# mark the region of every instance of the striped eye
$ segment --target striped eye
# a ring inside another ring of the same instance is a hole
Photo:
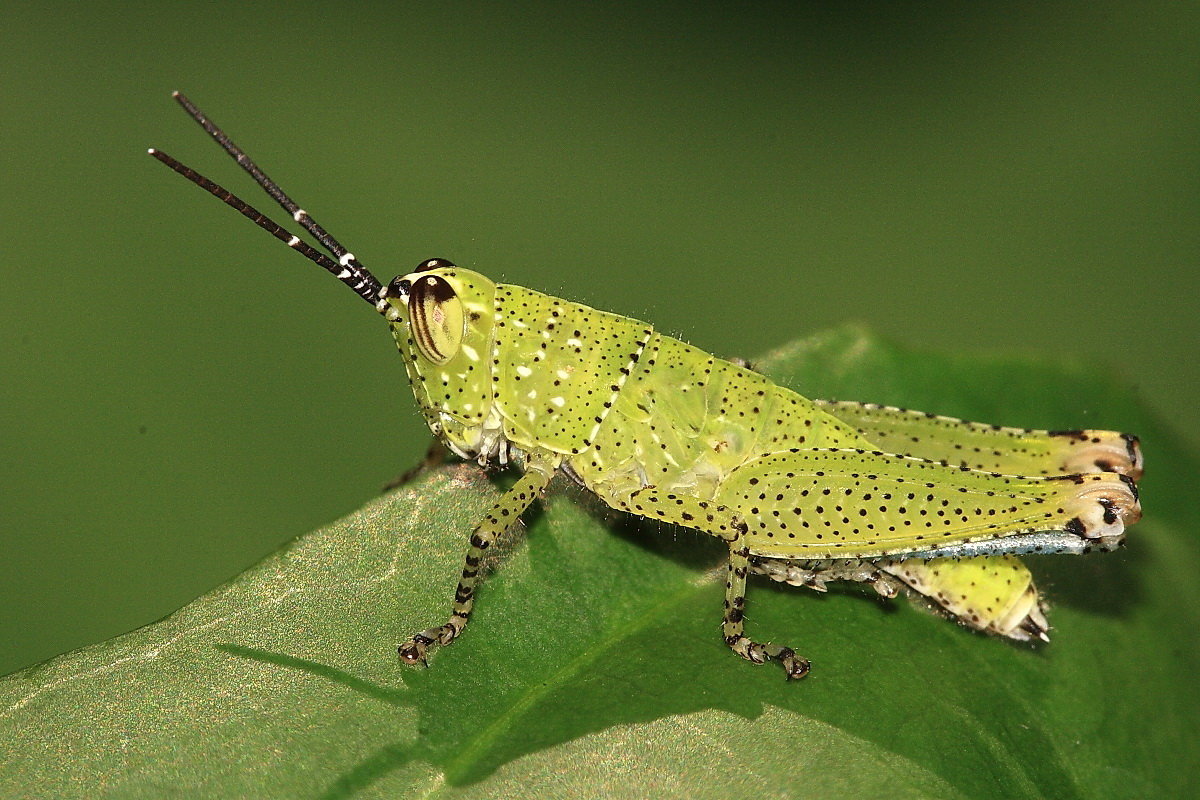
[[[458,352],[464,333],[464,318],[462,305],[450,284],[441,277],[431,275],[417,279],[412,285],[408,306],[413,337],[421,354],[434,364],[441,365],[451,360]]]

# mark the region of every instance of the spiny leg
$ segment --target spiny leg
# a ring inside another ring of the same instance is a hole
[[[430,628],[412,636],[398,648],[398,653],[403,661],[409,664],[426,663],[426,652],[432,644],[448,645],[460,635],[468,622],[474,606],[474,592],[480,581],[481,562],[485,551],[510,528],[519,522],[519,517],[544,491],[554,473],[553,467],[532,462],[525,473],[509,491],[504,494],[473,532],[452,606],[450,619],[440,626]]]
[[[751,555],[751,571],[779,582],[825,592],[827,581],[859,582],[871,586],[881,597],[892,598],[903,592],[920,598],[935,609],[973,629],[1021,641],[1049,641],[1044,605],[1032,576],[1018,557],[1010,555],[987,556],[959,559],[947,558],[792,560]]]
[[[861,449],[819,448],[776,452],[748,461],[725,476],[717,499],[727,507],[735,508],[748,525],[747,543],[756,555],[803,559],[829,559],[852,553],[855,557],[892,556],[910,552],[929,557],[959,557],[1024,552],[1079,552],[1116,546],[1141,513],[1136,488],[1129,477],[1111,472],[1049,477],[1014,476],[948,466],[939,462]]]
[[[789,679],[803,677],[809,670],[810,662],[797,656],[792,649],[778,645],[754,642],[743,634],[746,596],[746,578],[751,567],[749,550],[745,537],[748,526],[726,506],[673,491],[661,491],[652,485],[632,492],[628,499],[612,498],[615,506],[643,517],[670,522],[702,531],[725,541],[730,548],[723,622],[724,640],[734,652],[753,663],[762,663],[771,659],[780,660]]]
[[[883,449],[896,448],[911,455],[1013,474],[1046,475],[1110,471],[1140,480],[1145,465],[1137,436],[1102,430],[1046,431],[977,424],[942,416],[865,403],[815,401],[819,407],[857,429],[865,437]],[[970,627],[1022,641],[1048,640],[1045,610],[1032,577],[1015,556],[990,556],[967,559],[916,559],[877,561],[876,566],[902,580],[910,589]]]
[[[1013,474],[1046,475],[1111,471],[1138,480],[1144,471],[1144,459],[1136,436],[1109,431],[1095,430],[1046,431],[977,424],[942,416],[871,404],[817,401],[817,405],[858,430],[862,435],[884,449],[897,448],[911,455]],[[913,559],[876,562],[881,569],[891,573],[931,603],[971,627],[1019,640],[1047,640],[1048,627],[1038,590],[1026,568],[1013,556],[991,556],[968,559]]]
[[[945,558],[798,560],[751,556],[751,571],[779,582],[825,592],[827,582],[839,581],[869,584],[881,597],[892,598],[903,592],[918,596],[933,607],[971,628],[1020,641],[1049,641],[1045,609],[1032,576],[1019,558],[1010,554],[959,559]]]
[[[755,642],[744,635],[744,617],[747,574],[750,568],[749,549],[739,538],[730,543],[730,554],[728,566],[725,602],[725,611],[722,629],[726,644],[741,657],[754,663],[762,663],[770,659],[778,660],[784,668],[787,679],[797,679],[805,676],[810,668],[810,662],[797,656],[791,648],[773,644]]]
[[[828,591],[826,584],[831,581],[862,583],[868,585],[881,597],[894,598],[903,587],[903,583],[882,571],[877,564],[869,560],[852,558],[829,560],[798,560],[764,557],[751,557],[751,570],[772,580],[794,586],[806,587],[820,592]]]

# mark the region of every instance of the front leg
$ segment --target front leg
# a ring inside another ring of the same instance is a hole
[[[462,573],[456,590],[449,620],[440,626],[430,628],[412,636],[398,648],[399,657],[407,664],[426,663],[426,652],[431,645],[448,645],[461,634],[468,622],[474,605],[474,592],[481,579],[480,566],[483,554],[504,533],[519,522],[520,515],[542,494],[553,476],[557,464],[544,460],[529,459],[525,473],[509,491],[504,494],[472,533]]]

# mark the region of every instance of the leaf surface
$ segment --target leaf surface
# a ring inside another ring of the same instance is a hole
[[[468,534],[500,490],[467,464],[441,468],[293,544],[158,623],[0,678],[0,797],[680,797],[783,796],[956,798],[1196,796],[1200,705],[1189,683],[1200,667],[1197,513],[1187,499],[1198,461],[1113,378],[1097,370],[1024,358],[964,357],[908,351],[847,327],[799,341],[757,362],[756,367],[807,395],[883,402],[1013,425],[1056,428],[1101,427],[1139,432],[1148,457],[1141,521],[1121,553],[1030,561],[1052,605],[1053,643],[1035,650],[969,632],[902,601],[884,603],[853,587],[823,595],[761,581],[752,584],[747,616],[750,635],[792,645],[814,662],[809,678],[788,684],[775,664],[755,667],[732,655],[720,640],[722,544],[693,532],[615,516],[561,480],[480,591],[475,617],[461,641],[434,654],[428,670],[402,668],[393,649],[409,633],[444,620]]]

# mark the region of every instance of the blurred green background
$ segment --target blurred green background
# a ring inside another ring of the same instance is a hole
[[[960,350],[1033,352],[1108,365],[1195,444],[1200,236],[1200,16],[1194,3],[887,5],[883,8],[549,5],[427,4],[287,4],[15,4],[0,9],[0,270],[0,674],[166,615],[298,534],[349,512],[417,458],[427,444],[385,325],[343,286],[145,155],[156,145],[273,212],[248,179],[169,99],[172,88],[184,90],[384,281],[435,254],[506,280],[641,318],[720,355],[751,356],[807,332],[855,319],[910,345]],[[1080,407],[1078,425],[1104,425]]]

